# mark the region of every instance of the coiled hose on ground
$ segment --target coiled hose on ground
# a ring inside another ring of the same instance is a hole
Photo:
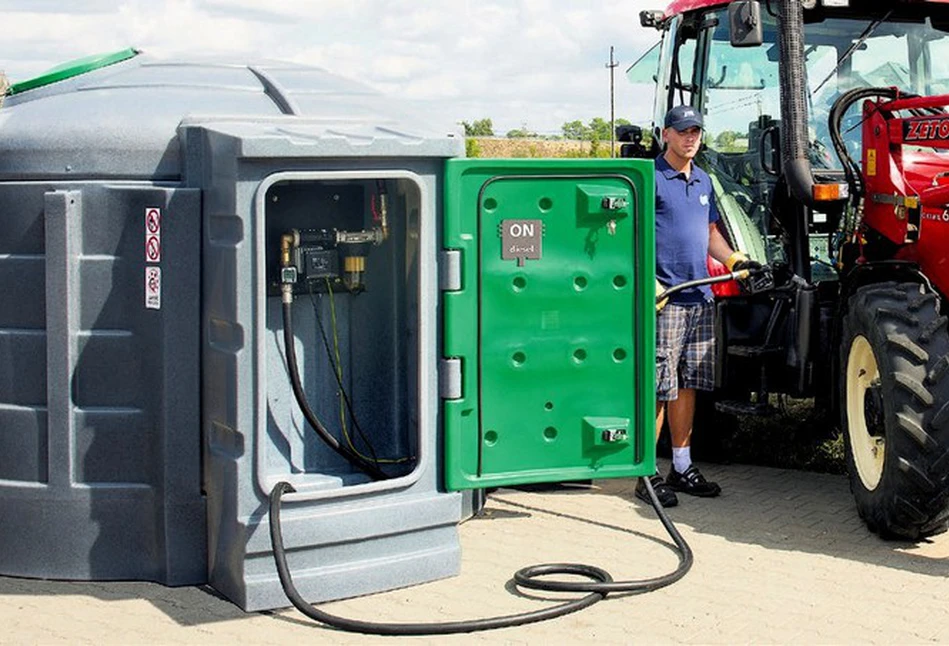
[[[583,564],[561,563],[535,565],[519,569],[512,578],[516,586],[537,590],[565,592],[586,592],[585,596],[544,609],[496,617],[433,623],[401,623],[373,622],[341,617],[323,611],[308,603],[295,588],[287,561],[282,535],[280,519],[283,494],[296,491],[288,482],[278,482],[270,492],[270,531],[274,558],[280,582],[287,597],[296,609],[311,619],[347,632],[393,636],[443,635],[473,632],[524,625],[566,615],[586,608],[602,600],[610,593],[625,592],[647,592],[667,586],[681,579],[689,570],[694,562],[691,549],[663,510],[647,477],[644,481],[651,503],[664,527],[675,544],[679,557],[679,564],[673,572],[653,578],[633,581],[614,581],[609,573],[597,567]],[[586,577],[590,581],[560,581],[539,578],[560,574]]]

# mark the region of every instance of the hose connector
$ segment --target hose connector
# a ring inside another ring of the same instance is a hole
[[[280,267],[289,267],[292,263],[291,253],[293,248],[299,246],[299,231],[293,228],[291,231],[282,235],[280,239]]]
[[[298,279],[298,272],[297,268],[292,261],[292,250],[299,246],[300,238],[298,230],[294,229],[289,232],[282,235],[280,239],[280,263],[281,285],[281,298],[283,303],[292,304],[294,295],[293,292],[294,286]]]

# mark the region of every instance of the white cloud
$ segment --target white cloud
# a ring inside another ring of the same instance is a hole
[[[319,17],[329,18],[335,16],[344,16],[354,17],[363,12],[369,3],[361,0],[320,0],[316,3],[312,0],[281,0],[277,2],[264,3],[259,0],[199,0],[198,5],[219,13],[229,12],[236,13],[245,12],[255,15],[270,15],[274,17],[294,19],[313,19]]]
[[[410,0],[283,0],[271,4],[252,0],[122,0],[117,4],[96,0],[80,3],[49,0],[8,0],[3,3],[4,40],[0,43],[0,67],[16,82],[69,59],[134,46],[156,54],[220,53],[238,60],[268,58],[311,64],[367,83],[398,99],[417,101],[457,121],[491,117],[499,133],[525,124],[540,132],[557,132],[564,121],[609,116],[609,46],[614,44],[619,65],[615,70],[617,116],[642,120],[652,108],[649,88],[629,86],[622,73],[659,35],[638,26],[638,11],[664,4],[640,0],[592,6],[581,0],[447,0],[442,2]]]
[[[215,16],[198,7],[189,0],[166,0],[160,13],[149,11],[146,3],[136,1],[121,6],[118,12],[119,31],[130,42],[140,47],[161,53],[165,52],[198,51],[239,54],[243,52],[256,52],[260,45],[259,32],[249,20]]]

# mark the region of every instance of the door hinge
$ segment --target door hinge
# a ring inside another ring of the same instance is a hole
[[[462,398],[462,358],[444,358],[440,360],[439,371],[439,394],[442,399],[454,400]]]
[[[449,249],[440,251],[439,266],[439,288],[443,291],[460,291],[462,287],[461,264],[461,249]]]

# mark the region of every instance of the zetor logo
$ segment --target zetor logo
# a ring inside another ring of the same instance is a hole
[[[945,140],[949,138],[949,118],[935,118],[929,119],[904,120],[904,141],[921,141],[941,139]]]

